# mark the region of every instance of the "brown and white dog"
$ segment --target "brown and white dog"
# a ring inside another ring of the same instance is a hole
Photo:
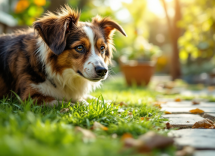
[[[0,98],[9,94],[11,90],[18,94],[23,101],[31,97],[38,104],[54,105],[63,100],[72,102],[81,101],[87,98],[88,93],[100,85],[100,81],[107,78],[108,72],[108,65],[111,59],[113,46],[112,41],[112,37],[114,30],[117,30],[126,36],[126,35],[122,27],[112,20],[108,18],[102,18],[98,16],[94,17],[91,23],[79,21],[79,13],[73,10],[67,5],[56,14],[48,12],[47,14],[38,20],[33,25],[34,29],[30,29],[23,31],[19,31],[13,34],[0,36]]]

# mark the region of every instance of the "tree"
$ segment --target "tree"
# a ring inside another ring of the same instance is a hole
[[[180,5],[179,0],[174,0],[175,6],[175,15],[172,22],[171,21],[167,11],[168,10],[167,5],[165,1],[166,0],[161,0],[163,7],[165,11],[167,21],[170,35],[170,37],[172,45],[172,50],[173,48],[171,59],[171,72],[172,80],[174,80],[181,77],[181,73],[180,62],[179,55],[178,40],[180,36],[180,29],[177,25],[177,24],[181,19],[181,9]]]

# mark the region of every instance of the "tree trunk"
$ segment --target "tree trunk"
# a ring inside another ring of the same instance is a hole
[[[171,21],[167,11],[167,6],[165,0],[161,0],[165,12],[168,25],[171,41],[172,45],[172,49],[171,62],[171,74],[172,80],[174,80],[181,77],[180,59],[179,58],[178,40],[178,39],[180,36],[180,28],[177,27],[177,22],[181,20],[181,12],[179,0],[174,0],[175,2],[175,16],[173,21],[171,25]]]

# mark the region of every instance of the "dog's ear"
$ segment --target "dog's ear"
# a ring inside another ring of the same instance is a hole
[[[101,18],[101,17],[97,15],[97,16],[92,19],[92,23],[99,26],[103,31],[105,35],[106,38],[109,39],[111,38],[115,30],[117,30],[123,34],[125,36],[127,36],[125,32],[121,26],[114,21],[107,17],[105,18]]]
[[[66,46],[66,42],[68,34],[77,24],[79,19],[79,13],[72,10],[69,6],[65,6],[65,8],[61,8],[61,10],[56,14],[55,14],[48,12],[46,15],[35,22],[34,23],[34,28],[42,38],[44,41],[53,52],[57,55],[61,54],[64,50]]]

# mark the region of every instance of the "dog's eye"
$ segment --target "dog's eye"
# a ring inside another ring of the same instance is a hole
[[[101,49],[101,53],[102,55],[105,51],[105,47],[103,46],[101,46],[100,51]]]
[[[76,47],[75,50],[80,53],[84,53],[85,51],[85,49],[83,45],[80,45]]]

